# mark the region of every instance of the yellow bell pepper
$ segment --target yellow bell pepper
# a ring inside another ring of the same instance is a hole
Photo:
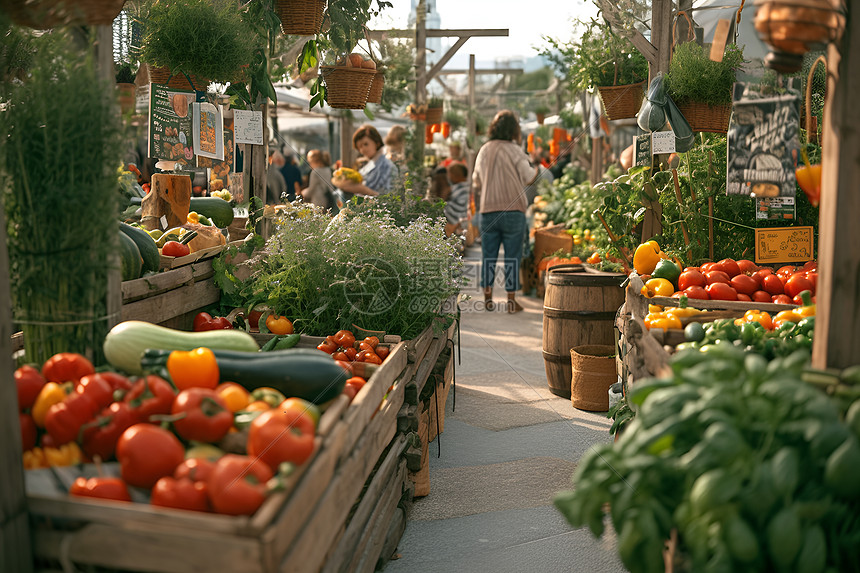
[[[231,412],[235,412],[243,410],[251,403],[251,395],[247,390],[238,384],[231,382],[226,382],[219,385],[215,390],[224,401]]]
[[[51,406],[63,401],[66,396],[71,390],[71,383],[60,384],[55,382],[49,382],[43,386],[36,399],[31,410],[31,414],[37,426],[41,428],[45,428],[45,420],[47,413]]]
[[[193,211],[189,212],[186,219],[187,223],[194,224],[199,224],[199,215],[196,211]]]
[[[640,275],[648,275],[652,273],[660,260],[662,252],[657,242],[652,240],[638,246],[634,253],[633,262],[635,271]]]
[[[658,305],[649,304],[649,305],[648,309],[649,313],[656,313],[663,312],[663,307]]]
[[[675,291],[674,287],[671,282],[666,279],[656,278],[658,279],[651,279],[647,281],[641,290],[641,294],[647,298],[652,298],[655,296],[670,297]]]
[[[665,331],[669,329],[682,329],[683,327],[679,318],[668,313],[665,312],[661,313],[650,313],[646,316],[644,322],[647,329],[661,329]]]
[[[815,316],[816,312],[816,305],[812,303],[811,296],[811,292],[807,290],[800,293],[804,305],[790,310],[785,310],[778,313],[773,320],[773,325],[776,329],[785,322],[799,322],[804,319],[811,316]]]
[[[767,330],[771,330],[775,327],[772,318],[769,313],[762,311],[752,309],[747,311],[746,311],[742,319],[737,319],[743,322],[758,322]]]
[[[83,454],[76,442],[70,442],[56,448],[50,447],[41,448],[37,447],[27,451],[23,452],[22,461],[24,469],[37,469],[46,468],[54,466],[58,467],[74,465],[83,462]]]

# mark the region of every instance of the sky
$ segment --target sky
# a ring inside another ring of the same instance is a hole
[[[533,46],[543,46],[542,34],[565,41],[573,38],[573,20],[578,17],[586,19],[595,14],[597,10],[593,3],[582,0],[466,0],[436,0],[436,8],[441,20],[440,27],[444,29],[509,29],[509,37],[470,38],[459,50],[446,68],[467,68],[469,54],[475,54],[477,62],[491,63],[499,59],[526,59],[538,55]],[[410,0],[390,0],[394,6],[383,11],[380,17],[370,23],[372,29],[406,28],[411,5]],[[442,38],[443,50],[455,42],[456,38]]]

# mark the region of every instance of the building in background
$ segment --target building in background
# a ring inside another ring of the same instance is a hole
[[[441,29],[441,20],[436,8],[436,0],[425,0],[426,12],[425,29]],[[426,58],[428,65],[431,65],[439,60],[442,55],[442,43],[441,38],[435,37],[426,39],[427,54]],[[410,28],[414,28],[417,18],[417,11],[419,0],[411,0],[411,8],[408,23]]]

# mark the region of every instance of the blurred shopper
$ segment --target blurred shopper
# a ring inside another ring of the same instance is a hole
[[[447,177],[450,183],[450,193],[445,206],[444,213],[447,221],[446,228],[446,235],[450,236],[453,233],[458,233],[463,230],[468,221],[468,215],[470,195],[470,187],[467,180],[467,170],[464,164],[455,162],[448,166],[447,170]]]
[[[315,205],[331,211],[334,215],[338,212],[331,182],[332,174],[330,153],[317,149],[308,152],[307,161],[311,168],[308,181],[308,187],[301,191],[301,195],[304,200]]]
[[[284,157],[280,152],[270,149],[269,156],[269,166],[267,170],[267,204],[272,205],[282,204],[284,201],[284,197],[287,193],[287,186],[280,169],[284,162]]]
[[[301,172],[296,162],[295,157],[292,153],[283,154],[284,162],[280,169],[281,173],[285,181],[287,189],[287,202],[291,202],[300,194],[302,178]]]
[[[367,162],[359,171],[363,177],[363,183],[345,180],[338,180],[335,184],[343,193],[347,200],[354,194],[374,196],[388,193],[391,189],[396,170],[394,164],[384,155],[384,143],[377,129],[370,125],[363,125],[356,130],[353,136],[353,146]]]

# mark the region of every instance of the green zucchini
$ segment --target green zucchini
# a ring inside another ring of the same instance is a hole
[[[160,257],[156,243],[146,231],[140,228],[120,222],[120,230],[134,241],[138,249],[142,259],[142,272],[150,271],[157,272],[160,266]]]
[[[275,388],[287,397],[298,397],[317,404],[326,402],[336,397],[341,393],[350,374],[327,354],[315,349],[291,349],[266,352],[247,352],[217,349],[213,349],[220,372],[220,380],[238,383],[250,391],[263,387]],[[155,370],[166,364],[169,353],[162,350],[147,350],[142,360],[145,368]]]
[[[142,269],[142,258],[140,252],[133,239],[124,233],[119,233],[121,268],[121,276],[123,281],[136,279],[140,277]]]
[[[232,223],[234,216],[233,209],[229,202],[223,200],[217,197],[191,197],[189,210],[205,216],[210,219],[217,227],[222,228],[228,227]]]
[[[110,364],[130,374],[142,374],[141,359],[146,349],[181,350],[190,350],[200,347],[206,347],[214,350],[223,349],[255,353],[259,348],[253,337],[244,331],[234,330],[218,330],[198,332],[184,332],[141,321],[126,321],[117,325],[107,334],[103,346],[105,357]]]

